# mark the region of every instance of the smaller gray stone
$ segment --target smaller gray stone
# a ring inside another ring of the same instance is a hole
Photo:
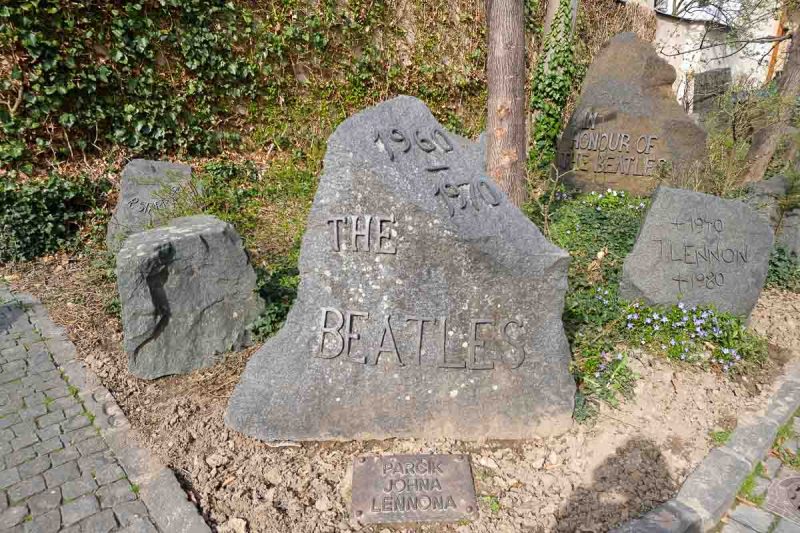
[[[96,498],[91,495],[85,495],[73,501],[61,506],[61,512],[62,522],[64,526],[69,526],[93,514],[97,513],[100,509]]]
[[[772,480],[761,477],[756,477],[752,493],[758,496],[764,495],[767,491],[771,483]]]
[[[20,481],[19,471],[17,467],[12,467],[14,468],[9,468],[0,472],[0,490],[6,489],[11,486]]]
[[[734,500],[736,494],[743,481],[751,471],[752,467],[751,463],[723,448],[714,448],[703,461],[689,476],[678,493],[676,500],[693,509],[700,517],[702,521],[702,527],[706,530],[716,525]]]
[[[22,437],[30,435],[35,434],[38,429],[32,421],[24,421],[15,425],[10,428],[16,437]]]
[[[56,451],[63,448],[64,446],[60,438],[54,437],[44,442],[34,445],[34,450],[39,454],[48,454]]]
[[[158,533],[158,532],[154,525],[150,521],[146,519],[139,519],[132,523],[128,526],[124,528],[119,530],[119,533]]]
[[[730,440],[726,445],[728,449],[740,455],[752,464],[756,464],[766,453],[770,448],[777,434],[778,426],[776,422],[765,417],[760,417],[756,419],[746,422],[740,421]]]
[[[74,445],[92,438],[97,437],[98,433],[96,428],[92,426],[88,426],[83,428],[63,434],[61,437],[62,442],[66,445]]]
[[[10,443],[15,437],[15,435],[11,427],[10,429],[6,429],[0,430],[0,442],[8,442]]]
[[[750,528],[758,533],[768,533],[775,516],[762,509],[743,504],[737,506],[729,515],[730,518],[741,524]]]
[[[7,415],[0,418],[0,430],[7,428],[21,422],[21,419],[17,413],[13,413]]]
[[[615,529],[610,533],[701,533],[701,518],[693,509],[675,500],[670,500],[642,517],[631,521]]]
[[[69,481],[78,479],[80,475],[77,465],[75,461],[72,461],[46,471],[44,475],[48,488],[57,487]]]
[[[115,253],[119,250],[127,236],[144,230],[149,226],[159,225],[164,222],[161,212],[167,212],[177,193],[189,185],[191,178],[191,169],[188,165],[172,163],[164,161],[152,161],[140,159],[134,159],[128,163],[122,172],[119,199],[107,229],[106,244],[109,250]]]
[[[90,426],[91,423],[88,417],[82,414],[80,414],[68,420],[61,425],[63,431],[66,432],[74,431],[84,427]]]
[[[76,406],[80,406],[79,402],[75,398],[71,396],[67,396],[54,400],[51,405],[55,409],[61,409],[65,410]]]
[[[24,533],[55,533],[60,531],[61,519],[60,511],[56,509],[42,515],[34,518],[32,522],[26,522],[24,525]]]
[[[29,504],[31,515],[36,516],[41,515],[58,508],[61,502],[61,490],[58,488],[46,490],[28,499],[27,503]]]
[[[800,260],[800,208],[795,208],[783,214],[776,238],[777,244],[782,247],[788,252],[790,256]]]
[[[10,501],[13,502],[19,502],[41,491],[45,490],[45,482],[41,475],[34,476],[35,477],[21,481],[8,489],[7,493]]]
[[[87,519],[82,523],[82,533],[107,533],[117,527],[117,523],[114,514],[111,510],[106,510]]]
[[[18,450],[24,448],[33,444],[39,442],[38,437],[34,431],[32,433],[20,436],[12,440],[11,443],[13,449]]]
[[[239,236],[231,225],[212,216],[193,216],[174,219],[166,226],[132,235],[125,242],[117,257],[117,281],[121,304],[125,348],[131,373],[145,379],[184,373],[215,364],[218,354],[241,348],[249,342],[248,326],[260,313],[263,303],[256,291],[256,276]]]
[[[47,407],[43,404],[31,406],[22,410],[18,414],[22,420],[29,420],[34,419],[43,415],[47,414]]]
[[[56,423],[60,422],[65,419],[63,411],[59,410],[45,415],[38,418],[36,421],[39,428],[44,428]]]
[[[57,451],[50,454],[51,462],[53,467],[56,467],[65,463],[76,460],[80,457],[80,454],[76,448],[72,447],[64,447],[66,448]]]
[[[28,513],[28,508],[24,505],[8,507],[7,509],[0,514],[0,524],[4,528],[10,528],[23,522]]]
[[[64,483],[61,488],[64,500],[72,500],[85,494],[93,492],[97,488],[97,484],[90,474],[83,474],[80,479],[75,480]]]
[[[779,175],[766,180],[755,182],[749,185],[746,193],[745,202],[765,219],[774,230],[780,221],[781,216],[780,201],[787,195],[789,184],[787,178]]]
[[[95,471],[95,479],[99,485],[106,485],[118,480],[125,478],[125,473],[119,465],[113,463],[102,466]]]
[[[772,230],[765,221],[743,202],[723,199],[712,195],[660,186],[656,191],[632,252],[625,258],[620,292],[623,298],[630,300],[641,298],[651,305],[670,306],[682,302],[688,305],[713,305],[719,310],[742,316],[749,316],[761,292],[767,275],[774,237]]]
[[[36,457],[36,454],[32,446],[31,446],[15,451],[12,453],[6,455],[5,459],[6,467],[11,468]]]
[[[96,493],[100,499],[101,507],[106,508],[113,507],[123,502],[134,500],[136,496],[133,491],[131,485],[127,479],[123,479],[102,487]]]
[[[754,530],[748,527],[742,525],[734,521],[730,521],[724,525],[720,531],[720,533],[754,533]]]
[[[17,467],[21,478],[26,479],[35,475],[40,474],[50,468],[51,464],[50,460],[48,456],[42,456],[22,464]]]
[[[106,450],[107,446],[105,442],[101,437],[97,436],[78,443],[77,447],[80,453],[85,456]]]
[[[106,465],[116,462],[109,451],[103,451],[105,452],[96,453],[86,457],[82,457],[77,461],[82,473],[89,473],[94,475],[98,469]]]
[[[766,417],[774,421],[780,426],[788,422],[793,416],[797,405],[800,404],[800,381],[789,380],[783,383],[768,403]]]
[[[135,500],[116,504],[118,505],[113,506],[113,510],[119,522],[123,527],[131,524],[148,516],[147,510],[143,503],[139,500]]]
[[[782,466],[782,463],[780,459],[771,455],[762,462],[764,466],[764,472],[770,479],[774,479],[777,475]]]
[[[800,533],[800,525],[796,524],[793,522],[784,518],[781,518],[772,533]]]

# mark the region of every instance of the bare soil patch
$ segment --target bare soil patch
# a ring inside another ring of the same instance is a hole
[[[785,360],[798,356],[800,344],[800,294],[765,290],[751,321],[753,327],[769,337],[772,361],[762,372],[733,380],[718,373],[675,363],[640,351],[632,364],[639,375],[634,398],[615,409],[604,407],[593,425],[575,425],[565,436],[520,442],[471,443],[448,440],[393,439],[382,441],[272,446],[228,430],[222,421],[226,403],[253,348],[227,356],[214,367],[188,375],[147,382],[129,376],[121,346],[120,322],[106,307],[116,294],[114,285],[88,257],[55,256],[23,265],[0,267],[0,272],[15,290],[33,293],[46,304],[55,322],[64,326],[82,358],[103,380],[153,453],[173,469],[212,527],[219,531],[283,532],[402,531],[512,532],[604,531],[674,496],[681,483],[712,447],[709,432],[730,426],[740,414],[763,407]],[[349,517],[350,466],[355,455],[365,453],[407,453],[412,452],[471,453],[481,518],[473,523],[403,527],[362,527]]]

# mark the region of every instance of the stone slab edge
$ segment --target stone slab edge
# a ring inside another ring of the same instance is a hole
[[[43,304],[29,295],[12,293],[4,284],[0,283],[0,302],[16,301],[24,306],[33,325],[40,333],[57,366],[70,385],[78,390],[78,397],[95,418],[93,422],[125,471],[130,482],[139,486],[139,497],[145,505],[158,528],[165,533],[212,533],[196,508],[187,498],[174,473],[159,462],[146,449],[139,446],[137,433],[132,427],[110,392],[101,383],[96,374],[77,358],[77,351],[66,335],[65,330],[52,322]]]
[[[734,501],[742,484],[758,462],[766,455],[775,439],[778,428],[788,422],[800,405],[800,362],[794,361],[789,363],[776,391],[770,399],[763,413],[757,417],[747,416],[740,418],[735,431],[725,445],[714,448],[688,477],[675,497],[641,517],[618,526],[610,533],[698,533],[710,531],[717,526]]]

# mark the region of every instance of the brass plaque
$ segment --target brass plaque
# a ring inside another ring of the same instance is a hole
[[[363,523],[438,522],[477,518],[478,511],[469,455],[391,455],[387,456],[361,456],[354,459],[352,491],[352,512],[354,517]]]

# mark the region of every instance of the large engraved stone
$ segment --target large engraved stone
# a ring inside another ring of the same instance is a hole
[[[172,220],[165,226],[135,234],[128,238],[117,256],[117,271],[125,349],[128,355],[130,372],[138,377],[150,379],[166,375],[184,373],[213,364],[218,354],[240,347],[248,341],[248,325],[257,317],[263,306],[256,290],[256,276],[238,235],[231,225],[211,216],[192,216]]]
[[[122,171],[119,199],[107,229],[106,244],[108,249],[114,253],[118,252],[126,238],[130,235],[164,223],[169,219],[168,211],[182,191],[191,189],[191,169],[188,165],[161,161],[153,161],[141,159],[134,159],[129,162]]]
[[[400,96],[346,120],[329,139],[324,170],[309,218],[300,256],[301,281],[298,296],[282,330],[251,358],[228,405],[226,420],[231,427],[263,440],[367,439],[396,437],[519,438],[562,432],[570,425],[575,387],[568,371],[570,354],[561,319],[567,285],[568,254],[548,242],[538,230],[485,175],[479,146],[444,130],[420,100]]]
[[[650,304],[672,305],[682,301],[689,305],[702,304],[713,304],[720,310],[744,316],[749,315],[757,300],[766,278],[773,241],[773,233],[766,219],[741,201],[724,200],[715,196],[684,190],[659,187],[653,197],[653,202],[640,231],[633,250],[626,258],[623,267],[622,296],[629,299],[642,298]]]
[[[558,144],[557,165],[568,183],[583,190],[604,191],[608,188],[621,189],[637,194],[649,194],[657,186],[660,167],[671,167],[678,173],[705,157],[706,135],[679,106],[670,90],[676,75],[674,69],[658,55],[651,45],[630,33],[622,33],[610,40],[592,63],[586,76],[578,103]]]

